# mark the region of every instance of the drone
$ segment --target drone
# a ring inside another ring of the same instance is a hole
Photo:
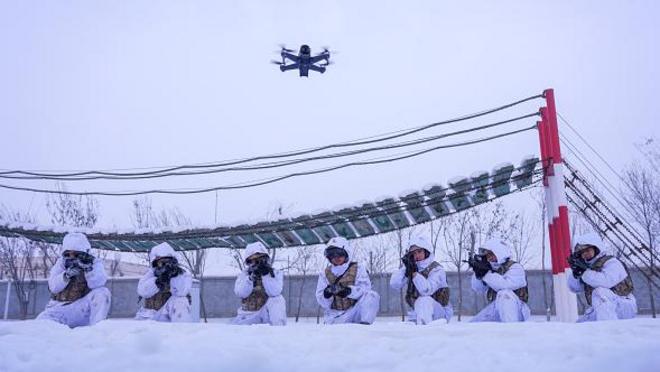
[[[279,65],[280,70],[283,72],[290,70],[298,69],[301,77],[308,77],[309,70],[315,71],[320,73],[324,73],[328,65],[333,64],[330,60],[330,51],[324,47],[322,52],[314,56],[311,55],[311,48],[307,45],[302,45],[299,50],[298,54],[293,54],[294,50],[285,48],[282,44],[280,54],[282,58],[282,61],[271,60],[271,63]],[[292,62],[287,65],[287,59]]]

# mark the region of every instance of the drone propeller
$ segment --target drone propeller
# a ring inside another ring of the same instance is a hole
[[[334,50],[330,50],[328,46],[324,46],[320,48],[324,51],[320,54],[326,53],[331,54],[341,54],[338,51]]]
[[[282,51],[291,53],[295,51],[293,50],[288,48],[287,49],[285,44],[281,44],[277,45],[279,46],[281,50],[278,52],[276,53],[284,52]]]
[[[285,63],[279,61],[273,60],[271,60],[270,63],[278,65],[284,65]]]
[[[328,61],[324,63],[319,64],[321,65],[319,66],[326,67],[330,65],[333,65],[334,63],[334,61]]]

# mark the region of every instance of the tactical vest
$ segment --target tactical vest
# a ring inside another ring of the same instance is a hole
[[[169,299],[172,295],[170,289],[169,283],[164,286],[162,290],[159,290],[156,294],[151,297],[144,299],[144,308],[149,309],[156,310],[156,311],[160,310]],[[186,297],[190,305],[192,302],[192,296],[189,293]]]
[[[241,300],[242,306],[242,310],[247,311],[257,311],[261,309],[266,303],[268,299],[268,296],[263,285],[262,277],[259,277],[253,284],[253,290],[249,296]]]
[[[450,289],[447,287],[440,288],[430,296],[443,306],[447,306],[449,302]],[[405,299],[408,305],[412,308],[414,307],[414,303],[420,295],[418,289],[413,285],[409,285],[410,290],[407,291]],[[440,264],[434,261],[433,261],[423,270],[418,273],[422,275],[427,279],[430,273],[437,267],[440,267]],[[412,277],[407,280],[412,281]]]
[[[627,268],[623,262],[621,262],[623,266],[626,273],[626,277],[620,282],[610,289],[618,296],[626,296],[633,292],[634,289],[632,280]],[[604,255],[591,265],[590,269],[601,273],[603,267],[605,263],[615,257],[607,255]],[[583,282],[585,293],[585,297],[588,304],[590,307],[592,304],[592,293],[595,288]]]
[[[331,272],[331,266],[328,266],[325,271],[326,278],[328,283],[340,285],[344,287],[355,285],[357,274],[357,262],[351,262],[346,271],[339,279]],[[337,296],[333,296],[333,300],[331,305],[331,309],[344,311],[349,309],[357,303],[357,300],[346,297],[342,298]]]
[[[72,278],[71,278],[65,289],[55,294],[51,294],[51,299],[62,302],[73,302],[87,295],[91,291],[87,284],[84,274],[82,273]]]
[[[526,286],[513,290],[513,292],[517,295],[519,299],[526,303],[528,302],[529,296],[526,274],[525,275]],[[509,259],[503,264],[501,266],[496,272],[501,275],[503,275],[510,269],[512,265],[516,263],[515,261]],[[496,291],[489,287],[487,293],[487,299],[489,303],[495,300],[497,293]]]

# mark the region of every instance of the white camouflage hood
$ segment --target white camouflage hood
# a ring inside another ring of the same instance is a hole
[[[481,248],[489,250],[496,256],[497,260],[497,264],[498,266],[502,264],[511,257],[511,251],[507,244],[501,239],[497,238],[492,238],[494,239],[490,239],[483,244]]]
[[[178,255],[172,247],[167,243],[165,242],[155,246],[150,250],[149,255],[150,263],[152,263],[159,258],[164,257],[172,257],[180,261]]]
[[[63,239],[62,244],[63,251],[74,251],[86,253],[90,253],[91,245],[85,234],[77,232],[72,232],[66,234]]]
[[[253,255],[258,254],[263,254],[268,256],[268,252],[266,248],[263,243],[259,242],[253,242],[255,243],[251,243],[246,246],[244,255],[246,260]]]

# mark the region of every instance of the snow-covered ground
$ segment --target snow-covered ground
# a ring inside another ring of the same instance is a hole
[[[164,324],[126,320],[109,320],[92,327],[73,329],[46,321],[0,322],[0,371],[185,371],[393,371],[563,371],[660,371],[660,319],[640,318],[635,320],[584,324],[567,324],[555,322],[529,322],[524,324],[466,323],[434,324],[422,327],[390,320],[380,321],[371,326],[355,325],[324,326],[306,322],[279,328],[264,326],[233,326],[222,322],[191,324]]]

